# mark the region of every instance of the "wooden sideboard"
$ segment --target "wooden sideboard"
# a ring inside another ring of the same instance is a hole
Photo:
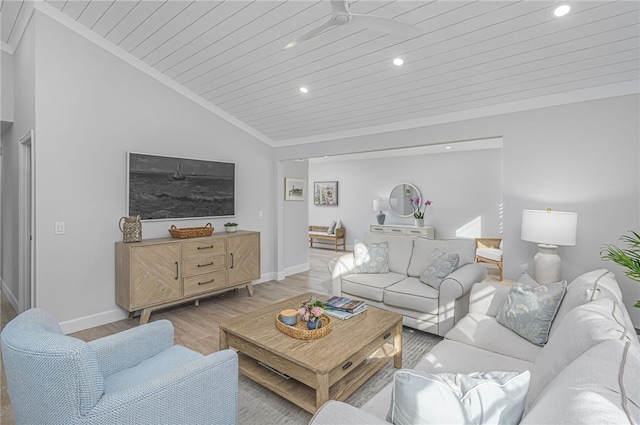
[[[141,310],[140,323],[147,323],[153,310],[195,300],[197,304],[201,298],[240,287],[246,286],[250,296],[253,296],[252,281],[260,278],[260,232],[239,231],[234,233],[226,233],[214,234],[210,237],[183,239],[164,238],[144,240],[136,243],[115,242],[116,289],[115,293],[116,303],[127,310],[132,318],[136,311]]]
[[[435,231],[433,226],[429,226],[419,227],[407,225],[370,225],[370,232],[392,234],[407,236],[413,236],[424,237],[430,239],[435,239]]]

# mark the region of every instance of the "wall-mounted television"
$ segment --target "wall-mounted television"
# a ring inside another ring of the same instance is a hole
[[[128,152],[127,159],[127,203],[129,216],[140,216],[144,220],[159,220],[235,216],[235,163],[198,159],[156,155]]]

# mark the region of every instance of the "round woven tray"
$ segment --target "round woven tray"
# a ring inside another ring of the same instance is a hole
[[[287,325],[281,322],[279,312],[276,317],[276,325],[280,331],[291,337],[304,340],[309,340],[322,338],[330,333],[332,329],[330,316],[322,315],[320,318],[322,325],[321,329],[309,330],[307,327],[307,322],[299,320],[296,325],[292,326]]]

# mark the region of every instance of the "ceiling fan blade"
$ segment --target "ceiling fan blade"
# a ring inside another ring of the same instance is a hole
[[[368,15],[353,15],[352,13],[350,24],[356,25],[368,29],[389,34],[403,36],[409,36],[414,37],[422,34],[422,30],[415,26],[393,19]]]
[[[296,46],[307,40],[308,40],[329,29],[336,26],[335,22],[330,18],[328,21],[317,27],[311,30],[287,44],[284,48],[285,49],[291,48]]]
[[[348,7],[347,0],[331,0],[332,13],[337,14],[345,14],[349,15],[351,13],[348,9]]]

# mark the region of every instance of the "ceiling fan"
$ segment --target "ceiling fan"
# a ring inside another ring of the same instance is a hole
[[[285,46],[285,49],[294,47],[316,36],[325,31],[339,26],[350,25],[389,34],[404,36],[418,36],[423,32],[417,27],[394,19],[376,16],[355,14],[351,13],[349,4],[347,0],[331,0],[332,14],[328,21],[300,36]]]

